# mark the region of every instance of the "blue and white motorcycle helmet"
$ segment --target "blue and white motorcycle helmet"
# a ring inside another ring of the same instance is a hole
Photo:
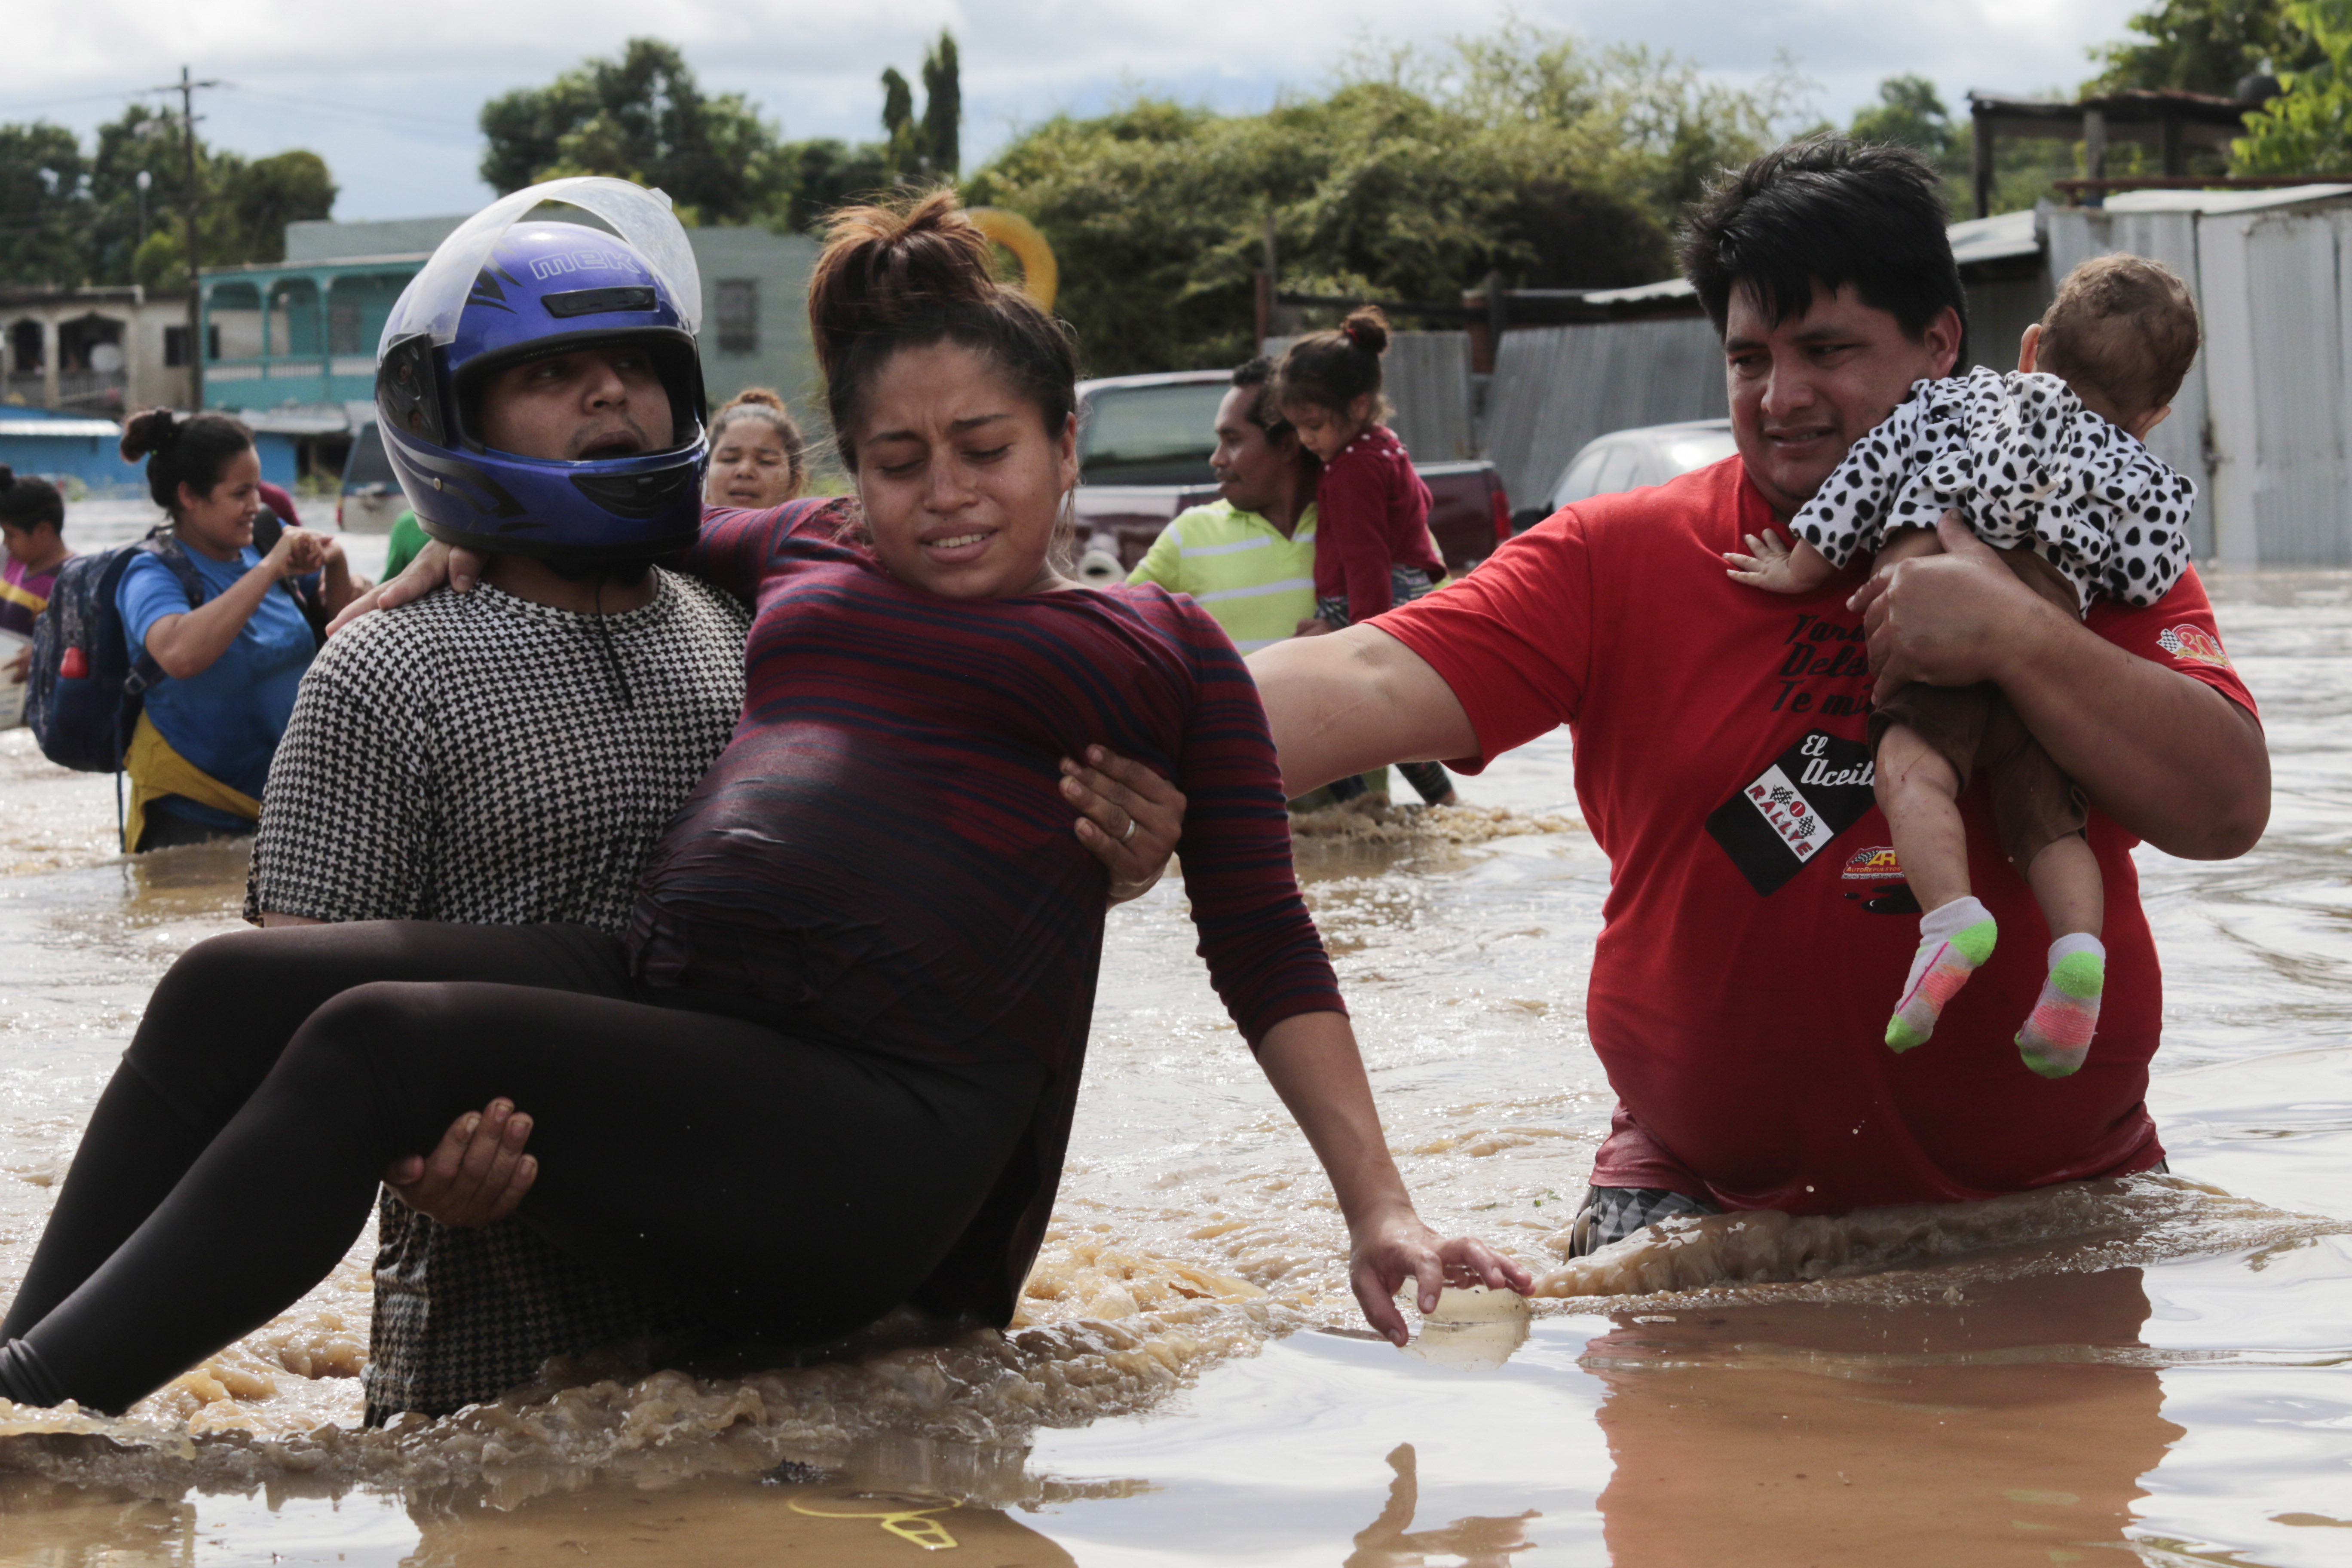
[[[572,176],[519,190],[481,210],[446,239],[397,300],[380,342],[375,398],[385,450],[425,531],[449,544],[583,566],[655,557],[690,545],[698,534],[707,454],[707,405],[695,336],[701,310],[699,276],[688,241],[666,195],[615,178]],[[656,450],[581,462],[525,457],[489,447],[482,438],[478,396],[490,375],[517,363],[586,347],[627,343],[647,356],[668,395],[673,422]],[[551,202],[575,206],[599,218],[610,230],[530,216]]]

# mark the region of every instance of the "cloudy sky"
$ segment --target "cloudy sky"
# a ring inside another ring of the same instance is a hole
[[[176,79],[182,64],[231,85],[200,96],[207,138],[255,155],[305,146],[324,155],[342,187],[337,217],[394,217],[468,210],[490,195],[474,173],[481,151],[474,118],[483,100],[649,33],[679,44],[709,90],[742,90],[792,137],[877,135],[880,69],[894,63],[910,77],[942,25],[954,30],[962,52],[968,165],[1020,126],[1062,110],[1090,110],[1139,88],[1233,110],[1263,108],[1284,90],[1318,89],[1336,58],[1363,38],[1406,46],[1486,29],[1512,14],[1538,26],[1672,49],[1730,80],[1754,79],[1785,49],[1817,85],[1820,110],[1842,120],[1895,72],[1927,74],[1954,103],[1971,87],[2021,93],[2074,84],[2089,73],[2085,47],[2116,37],[2145,0],[1685,0],[1675,5],[1573,0],[1453,0],[1444,5],[1376,0],[670,0],[657,6],[615,0],[405,0],[378,4],[284,0],[210,0],[198,6],[83,0],[14,13],[9,87],[0,90],[0,120],[47,119],[85,131],[119,113],[127,94]]]

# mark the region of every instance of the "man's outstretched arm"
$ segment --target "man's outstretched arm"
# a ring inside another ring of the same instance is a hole
[[[2243,854],[2262,837],[2270,809],[2270,766],[2262,728],[2252,715],[2214,688],[2109,643],[2028,589],[1966,527],[1948,520],[1939,530],[1947,553],[1906,562],[1859,592],[1880,698],[1910,679],[1953,686],[1989,679],[1998,683],[2027,728],[2101,809],[2126,830],[2168,854],[2193,859],[2225,859]]]
[[[1259,650],[1246,659],[1262,698],[1283,773],[1285,793],[1294,799],[1326,783],[1395,762],[1458,759],[1478,754],[1479,742],[1465,710],[1446,683],[1428,663],[1390,635],[1367,624],[1328,636],[1297,638]]]

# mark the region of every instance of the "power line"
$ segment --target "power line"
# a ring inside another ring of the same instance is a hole
[[[454,128],[450,117],[423,115],[359,104],[336,103],[238,84],[230,84],[233,89],[249,98],[320,111],[445,131]],[[470,123],[464,125],[467,134],[472,134],[475,128]]]
[[[177,90],[176,87],[164,89],[123,89],[29,102],[0,104],[0,114],[16,114],[31,110],[97,101],[109,101],[150,96],[163,92]]]
[[[470,122],[448,116],[425,115],[362,104],[336,102],[232,82],[217,81],[195,84],[224,89],[259,101],[400,126],[474,135],[477,128]],[[0,103],[0,116],[15,115],[47,108],[97,101],[118,101],[179,93],[180,86],[176,84],[18,103]]]

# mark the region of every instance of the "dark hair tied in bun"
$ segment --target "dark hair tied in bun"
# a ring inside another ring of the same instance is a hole
[[[251,431],[237,420],[218,414],[199,414],[183,420],[170,409],[158,407],[134,414],[126,423],[119,450],[127,463],[147,457],[146,474],[152,500],[166,511],[177,514],[179,487],[184,483],[197,495],[209,495],[217,486],[226,467],[254,444]]]
[[[1356,309],[1344,320],[1339,331],[1351,345],[1375,356],[1384,352],[1390,342],[1389,326],[1383,312],[1377,307],[1369,305]]]
[[[963,213],[953,192],[943,189],[905,203],[852,207],[835,213],[827,226],[827,244],[810,279],[809,306],[814,346],[827,381],[828,408],[842,459],[853,472],[858,467],[854,437],[864,395],[880,368],[899,351],[954,342],[985,357],[1016,391],[1036,405],[1049,436],[1058,436],[1076,408],[1076,354],[1068,331],[1026,295],[997,282],[990,242]]]
[[[1370,395],[1373,399],[1371,418],[1384,419],[1388,405],[1381,395],[1383,381],[1380,357],[1391,340],[1388,321],[1378,307],[1366,305],[1351,310],[1339,329],[1307,334],[1292,342],[1278,368],[1276,396],[1280,406],[1313,405],[1344,413],[1358,398]]]

